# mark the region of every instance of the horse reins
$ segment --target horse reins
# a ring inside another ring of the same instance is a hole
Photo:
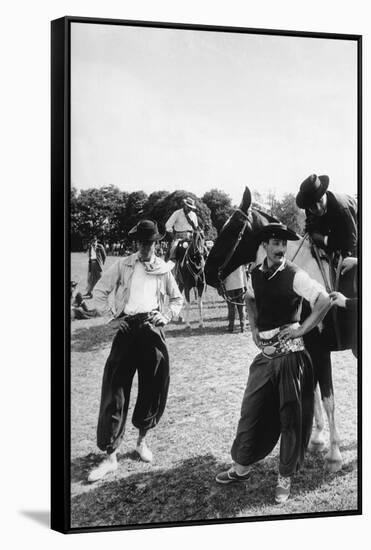
[[[217,274],[220,287],[221,295],[228,303],[235,305],[244,305],[244,300],[248,290],[241,292],[241,302],[235,302],[230,299],[227,295],[227,291],[225,287],[224,280],[222,276],[223,271],[231,259],[241,240],[248,224],[249,224],[251,228],[251,223],[248,215],[239,208],[234,211],[239,212],[244,216],[245,220],[243,225],[232,248],[231,249],[225,260],[218,270]]]

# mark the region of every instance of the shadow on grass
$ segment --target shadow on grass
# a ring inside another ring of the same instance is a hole
[[[105,325],[100,325],[96,326],[92,326],[87,328],[76,329],[71,336],[71,350],[77,352],[87,352],[99,349],[102,345],[111,343],[115,334],[115,330]]]
[[[113,526],[118,525],[128,526],[137,524],[201,521],[213,519],[224,519],[260,515],[256,512],[273,503],[275,486],[277,479],[277,461],[272,457],[256,465],[251,480],[247,483],[220,485],[215,482],[215,474],[229,466],[220,462],[211,454],[185,459],[172,468],[133,473],[120,478],[116,477],[126,469],[122,461],[126,458],[133,458],[133,453],[129,453],[120,458],[120,466],[118,472],[91,486],[91,489],[73,497],[71,504],[71,518],[73,527]],[[356,467],[356,460],[344,465],[342,472],[330,474],[324,470],[324,455],[308,455],[303,471],[296,475],[293,496],[318,489],[333,479],[348,475]],[[90,469],[98,464],[102,455],[89,455],[74,462],[74,479],[84,483]]]
[[[100,349],[102,345],[110,345],[115,334],[115,330],[105,325],[100,325],[87,328],[78,329],[72,334],[71,343],[71,350],[75,352],[89,352]],[[167,338],[212,335],[219,335],[227,333],[227,326],[208,326],[208,320],[206,320],[204,328],[199,328],[198,323],[194,322],[191,329],[187,329],[184,324],[170,324],[165,333]]]

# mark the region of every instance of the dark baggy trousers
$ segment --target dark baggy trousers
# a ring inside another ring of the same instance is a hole
[[[103,376],[100,407],[97,432],[97,444],[100,449],[110,454],[118,448],[123,438],[128,409],[133,378],[136,371],[138,371],[138,393],[132,419],[133,425],[139,429],[143,436],[147,430],[156,426],[162,415],[166,405],[169,383],[169,359],[163,329],[147,323],[131,326],[126,335],[119,331],[114,338],[110,354],[106,363]]]
[[[302,464],[311,433],[314,401],[314,384],[312,366],[309,354],[305,351],[294,352],[274,359],[267,359],[261,354],[256,357],[251,366],[248,380],[242,403],[241,413],[236,436],[232,446],[231,453],[233,459],[236,463],[246,466],[254,463],[268,455],[273,449],[281,434],[279,471],[281,475],[289,476],[296,472]]]
[[[102,271],[97,260],[89,260],[88,272],[87,285],[87,293],[91,293],[99,279],[100,279],[102,275]]]

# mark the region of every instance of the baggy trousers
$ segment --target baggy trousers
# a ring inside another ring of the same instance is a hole
[[[248,380],[242,403],[241,413],[236,436],[232,446],[231,453],[233,460],[240,465],[248,466],[267,456],[273,449],[281,434],[279,471],[281,475],[290,476],[299,469],[304,459],[305,450],[309,442],[312,427],[314,400],[314,383],[312,365],[309,354],[305,351],[298,351],[273,359],[268,359],[261,354],[256,357],[251,366]]]
[[[169,359],[163,329],[146,322],[139,325],[132,326],[125,335],[119,330],[113,340],[111,351],[106,363],[103,376],[100,407],[97,431],[97,444],[99,448],[109,454],[113,452],[119,447],[124,435],[133,378],[136,371],[138,371],[138,393],[132,419],[133,424],[143,434],[158,423],[165,409],[170,379],[169,374]]]
[[[87,293],[91,293],[99,279],[100,279],[102,275],[102,271],[97,260],[89,260],[88,272],[87,285]]]

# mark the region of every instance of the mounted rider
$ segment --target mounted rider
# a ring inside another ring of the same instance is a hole
[[[357,201],[349,195],[328,191],[329,179],[327,175],[318,176],[313,173],[301,183],[300,189],[296,197],[296,202],[298,207],[305,210],[306,216],[306,224],[305,229],[310,235],[315,244],[332,255],[346,257],[350,256],[357,257],[357,244],[358,240],[357,221]]]
[[[306,216],[305,230],[311,237],[315,245],[327,253],[331,266],[331,279],[328,283],[328,290],[340,290],[347,295],[352,288],[353,296],[356,291],[356,269],[351,269],[354,264],[343,260],[350,257],[357,257],[358,240],[357,217],[357,203],[356,199],[346,194],[336,193],[328,190],[329,184],[329,176],[312,174],[301,183],[296,199],[297,206],[305,210]],[[323,366],[326,362],[330,363],[329,349],[334,350],[346,349],[350,346],[355,353],[357,337],[357,317],[347,312],[333,309],[334,324],[328,323],[329,319],[325,319],[324,329],[321,336],[324,346],[323,351],[316,341],[312,347],[309,334],[306,339],[306,344],[311,354],[313,362]]]
[[[173,238],[170,249],[169,259],[175,260],[176,250],[180,240],[185,239],[191,240],[193,233],[197,230],[199,225],[196,213],[196,205],[194,199],[187,197],[183,199],[182,208],[175,211],[173,213],[167,221],[165,225],[167,232],[172,234]]]

